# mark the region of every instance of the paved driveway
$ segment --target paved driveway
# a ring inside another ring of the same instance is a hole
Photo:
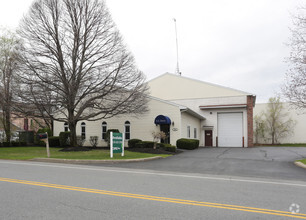
[[[184,151],[183,153],[164,159],[139,163],[130,163],[107,165],[121,167],[145,169],[175,172],[208,174],[232,176],[255,177],[269,178],[274,179],[299,180],[306,181],[306,169],[298,167],[293,163],[296,159],[306,158],[306,148],[300,147],[256,147],[252,148],[201,148],[190,151]]]

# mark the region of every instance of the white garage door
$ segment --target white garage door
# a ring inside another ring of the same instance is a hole
[[[242,147],[243,126],[243,120],[242,113],[218,113],[218,146],[223,147]]]

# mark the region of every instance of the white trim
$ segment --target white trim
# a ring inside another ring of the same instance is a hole
[[[199,106],[199,108],[203,110],[204,109],[216,109],[231,108],[243,108],[247,107],[247,104],[236,104],[230,105],[231,104],[227,105],[219,105],[203,106]]]

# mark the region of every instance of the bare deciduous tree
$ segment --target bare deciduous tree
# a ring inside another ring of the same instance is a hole
[[[274,144],[278,143],[279,139],[287,136],[288,135],[292,133],[295,123],[291,118],[287,118],[289,117],[289,112],[285,112],[284,109],[283,104],[281,103],[279,98],[273,98],[269,99],[268,107],[264,113],[267,132],[271,139],[271,143]]]
[[[11,118],[13,93],[14,77],[17,71],[17,60],[20,43],[14,33],[6,30],[5,29],[0,37],[0,107],[1,113],[0,119],[3,125],[6,137],[6,141],[10,143],[11,135]]]
[[[263,118],[264,113],[260,113],[260,114],[255,116],[254,119],[254,130],[255,142],[256,144],[260,143],[260,139],[265,138],[266,124],[264,119]]]
[[[22,21],[19,33],[24,42],[24,50],[21,61],[23,69],[20,97],[26,102],[33,103],[52,119],[63,122],[68,122],[71,133],[71,145],[76,147],[76,125],[79,120],[96,120],[113,117],[122,114],[139,114],[147,111],[147,100],[146,96],[147,88],[144,75],[137,68],[133,57],[126,47],[107,9],[104,1],[100,0],[37,0],[31,7],[29,12]]]
[[[291,49],[290,55],[288,60],[290,65],[290,67],[287,73],[285,85],[283,86],[282,91],[285,97],[290,103],[294,104],[297,108],[304,109],[306,106],[306,6],[298,9],[298,14],[293,17],[293,27],[291,30],[292,35],[290,41],[289,45]]]

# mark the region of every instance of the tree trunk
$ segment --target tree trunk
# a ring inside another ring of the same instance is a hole
[[[6,141],[9,142],[10,142],[11,138],[11,125],[10,120],[11,116],[10,118],[10,113],[9,109],[6,109],[5,116],[5,124],[4,128],[5,126]]]
[[[77,145],[76,130],[76,123],[74,122],[69,122],[70,136],[70,146],[72,147],[76,147]]]

